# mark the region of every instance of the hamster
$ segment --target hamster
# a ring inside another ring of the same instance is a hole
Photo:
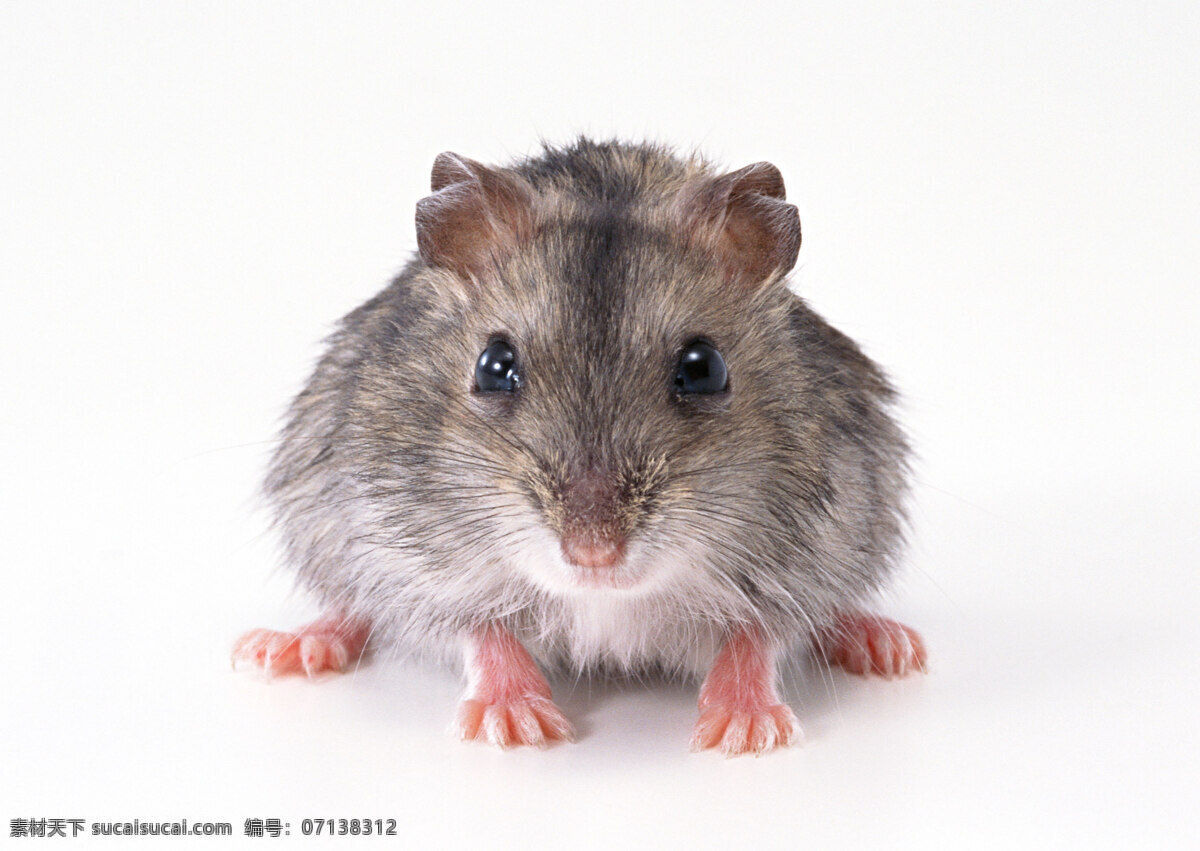
[[[663,671],[703,677],[691,747],[733,754],[764,752],[799,740],[798,720],[776,693],[776,662],[800,643],[853,673],[898,676],[924,669],[927,653],[917,632],[864,608],[894,572],[901,547],[908,447],[890,409],[895,393],[880,369],[786,286],[801,243],[800,221],[778,169],[764,161],[727,173],[658,145],[581,140],[502,168],[447,153],[435,158],[430,195],[416,204],[417,254],[384,291],[345,317],[307,385],[293,403],[264,486],[300,584],[319,599],[326,614],[294,632],[251,631],[235,643],[234,662],[273,674],[343,670],[371,644],[464,659],[469,688],[455,720],[460,737],[507,747],[573,739],[572,725],[554,703],[544,670]]]

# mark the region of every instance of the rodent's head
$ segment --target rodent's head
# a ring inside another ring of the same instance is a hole
[[[805,465],[818,435],[801,412],[818,379],[803,362],[792,325],[795,300],[782,279],[795,263],[800,239],[799,220],[776,169],[763,162],[726,175],[643,148],[596,148],[507,170],[493,169],[451,154],[437,157],[432,195],[417,206],[426,319],[405,329],[401,354],[387,357],[374,378],[399,405],[388,428],[405,454],[407,486],[425,490],[426,507],[442,515],[411,536],[424,546],[436,535],[448,547],[471,544],[487,558],[506,560],[548,592],[575,593],[587,588],[652,589],[688,570],[724,572],[732,584],[745,578],[730,567],[793,545],[785,528],[793,506],[820,499],[821,472]]]

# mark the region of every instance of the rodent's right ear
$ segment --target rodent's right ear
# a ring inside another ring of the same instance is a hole
[[[417,241],[421,257],[428,265],[451,270],[470,280],[478,280],[487,265],[515,248],[533,230],[533,189],[514,173],[489,168],[475,161],[447,152],[435,158],[431,178],[432,194],[417,203],[416,214]]]

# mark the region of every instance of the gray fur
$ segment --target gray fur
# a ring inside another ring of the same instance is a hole
[[[894,393],[878,367],[789,290],[780,273],[756,289],[733,285],[673,222],[672,204],[687,181],[715,173],[707,164],[656,147],[582,140],[511,167],[537,202],[537,234],[491,259],[487,280],[471,283],[415,258],[383,292],[345,318],[306,388],[294,402],[266,483],[291,563],[303,584],[327,605],[376,625],[376,638],[410,650],[446,651],[468,629],[496,620],[512,628],[540,661],[578,667],[702,669],[730,628],[755,623],[778,642],[791,643],[829,625],[835,610],[853,608],[877,592],[892,572],[901,542],[906,444],[889,410]],[[556,499],[582,460],[618,472],[630,542],[648,578],[644,589],[569,592],[549,588],[526,569],[554,546]],[[671,384],[680,348],[698,336],[715,343],[729,366],[730,392],[722,397],[677,398]],[[495,334],[507,337],[518,350],[524,383],[516,400],[471,393],[475,359]],[[671,570],[655,575],[655,562],[671,563]]]

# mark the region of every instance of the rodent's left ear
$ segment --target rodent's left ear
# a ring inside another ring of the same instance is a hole
[[[739,281],[747,286],[755,286],[792,269],[796,262],[801,241],[799,213],[796,207],[786,202],[783,178],[778,168],[768,162],[759,162],[725,175],[700,177],[689,181],[679,193],[676,207],[686,233],[714,253],[730,279]]]
[[[533,229],[533,193],[527,183],[513,173],[490,168],[470,159],[446,151],[436,158],[430,175],[433,194],[418,202],[416,210],[416,230],[420,255],[427,264],[452,270],[468,279],[477,280],[487,264],[494,258],[510,251]]]

